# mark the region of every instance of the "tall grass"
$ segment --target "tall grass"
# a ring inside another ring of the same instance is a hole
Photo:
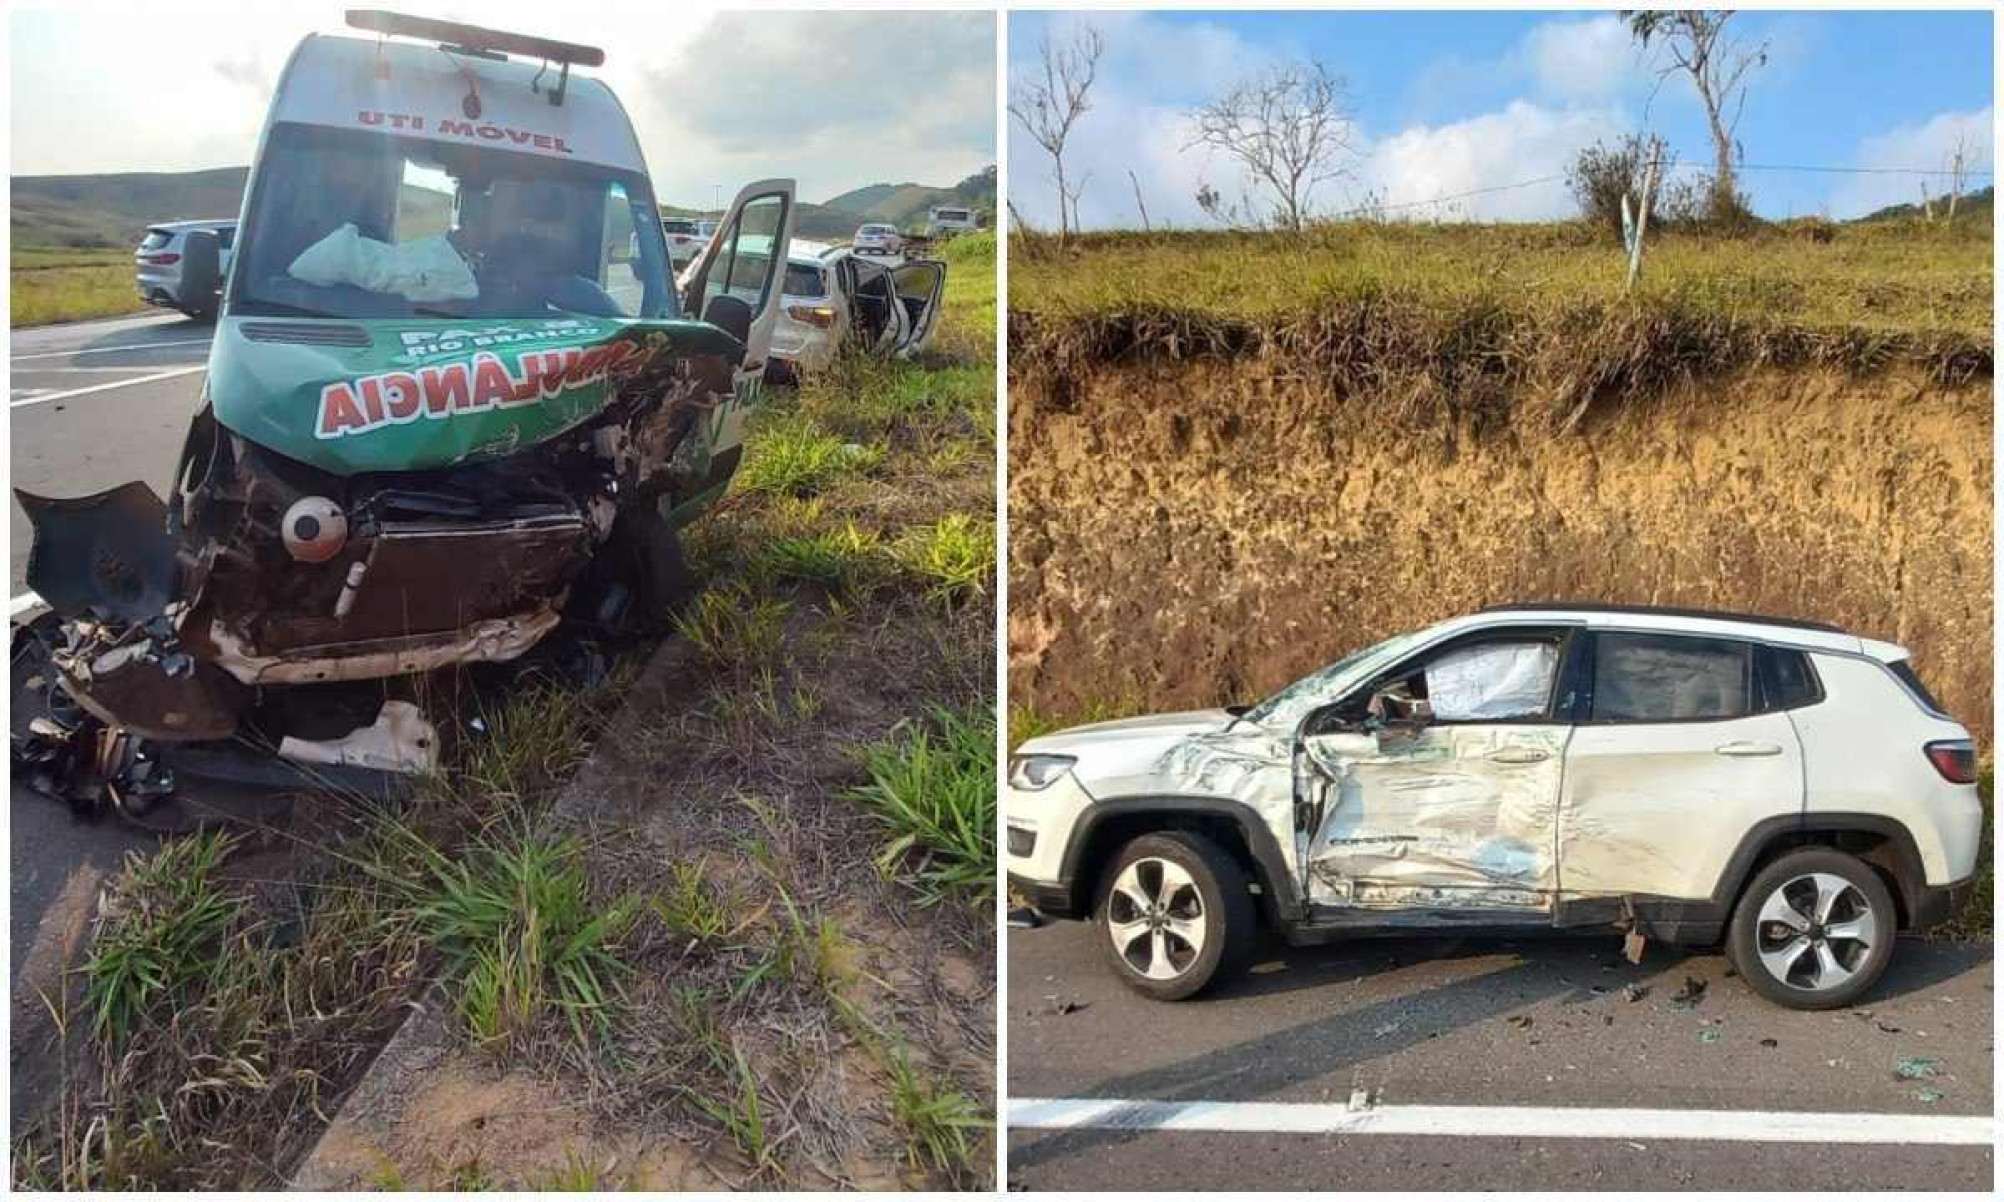
[[[850,793],[892,833],[879,856],[879,868],[887,872],[905,869],[927,905],[954,896],[978,899],[991,895],[996,866],[994,831],[996,809],[993,711],[984,708],[960,713],[935,705],[926,721],[906,723],[888,738],[863,749],[862,758],[869,781]]]
[[[497,840],[483,840],[462,858],[435,857],[429,895],[416,906],[418,925],[446,956],[448,975],[458,980],[459,1013],[468,1031],[480,1042],[505,1041],[524,1035],[552,1008],[563,1014],[579,1039],[604,1028],[608,1008],[618,994],[626,970],[617,948],[639,905],[632,897],[601,905],[594,899],[575,841],[520,833]]]
[[[95,1037],[117,1048],[148,1013],[181,1004],[217,970],[224,947],[224,938],[243,910],[243,899],[216,880],[216,869],[236,844],[226,833],[210,831],[167,843],[151,856],[130,853],[125,872],[115,878],[103,901],[99,927],[84,968],[86,998]]]

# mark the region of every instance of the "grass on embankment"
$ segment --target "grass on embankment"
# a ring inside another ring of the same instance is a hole
[[[10,326],[18,328],[141,312],[149,307],[138,296],[131,250],[16,247],[10,253]]]
[[[1756,367],[1821,367],[1860,374],[1903,364],[1949,385],[1989,378],[1993,368],[1991,235],[1988,226],[1883,222],[1839,227],[1823,223],[1769,226],[1738,236],[1672,232],[1651,241],[1634,295],[1624,293],[1625,258],[1607,234],[1580,223],[1487,226],[1348,223],[1321,227],[1304,234],[1210,232],[1088,234],[1061,246],[1049,236],[1019,236],[1011,251],[1011,360],[1064,371],[1099,362],[1272,354],[1354,389],[1372,389],[1394,379],[1422,381],[1415,398],[1437,397],[1453,408],[1492,403],[1507,389],[1548,393],[1553,412],[1570,424],[1597,400],[1646,396],[1675,381]]]

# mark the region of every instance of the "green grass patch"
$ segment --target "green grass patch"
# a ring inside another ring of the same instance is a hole
[[[521,834],[476,844],[465,857],[434,860],[429,894],[415,910],[420,928],[446,955],[448,976],[458,982],[458,1012],[470,1035],[483,1042],[506,1041],[529,1033],[551,1009],[563,1014],[580,1040],[602,1029],[627,969],[617,948],[638,910],[638,900],[628,897],[604,905],[593,898],[575,841]]]
[[[745,459],[732,484],[739,492],[802,496],[812,495],[847,477],[869,472],[883,462],[884,449],[848,441],[822,428],[810,418],[788,410],[774,410],[759,423],[747,441]]]
[[[952,604],[985,592],[995,577],[996,539],[993,524],[965,514],[955,513],[946,515],[931,525],[908,530],[891,548],[901,567],[926,582],[929,595]]]
[[[227,934],[243,910],[243,899],[225,889],[216,878],[216,869],[236,844],[234,838],[212,830],[172,841],[150,856],[132,855],[104,898],[101,923],[84,968],[87,1005],[95,1038],[118,1048],[147,1015],[182,1006],[217,970]]]
[[[706,590],[687,611],[676,619],[676,628],[711,665],[750,668],[771,663],[784,641],[785,621],[791,606],[786,600],[755,592],[741,581]]]
[[[934,706],[927,721],[904,723],[888,739],[863,749],[862,758],[869,782],[852,790],[850,794],[888,828],[892,836],[877,860],[882,871],[906,870],[928,905],[953,895],[975,899],[991,896],[996,865],[994,831],[996,808],[993,711],[984,708],[961,712]]]
[[[979,1105],[969,1096],[913,1066],[903,1048],[887,1056],[891,1085],[891,1110],[894,1118],[907,1137],[907,1156],[915,1169],[929,1167],[955,1181],[963,1180],[971,1171],[972,1135],[990,1126]]]
[[[129,251],[114,259],[89,252],[42,250],[15,250],[10,259],[10,326],[17,328],[143,312],[150,307],[139,297],[135,282],[135,267]]]
[[[809,581],[845,591],[855,591],[882,576],[884,566],[883,541],[877,531],[861,528],[847,519],[837,526],[805,534],[776,537],[756,550],[761,569],[777,579]]]

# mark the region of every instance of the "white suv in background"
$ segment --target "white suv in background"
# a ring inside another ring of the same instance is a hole
[[[187,233],[197,230],[212,231],[218,235],[220,278],[226,280],[238,222],[218,219],[170,222],[151,225],[135,251],[136,285],[140,296],[148,304],[178,310],[199,320],[213,320],[217,311],[221,290],[213,289],[205,296],[188,295],[182,268]]]
[[[767,378],[781,383],[826,366],[845,345],[886,357],[907,358],[924,348],[939,322],[946,266],[939,260],[919,259],[889,262],[855,254],[851,249],[796,239],[791,243],[780,315],[774,329]]]
[[[857,229],[851,241],[851,249],[858,253],[893,255],[901,253],[905,245],[905,241],[896,226],[883,223],[866,223]]]
[[[1746,615],[1632,606],[1501,606],[1360,649],[1255,705],[1088,725],[1026,741],[1011,759],[1005,805],[1009,882],[1045,915],[1093,920],[1111,967],[1135,990],[1162,1000],[1185,998],[1244,963],[1262,924],[1297,944],[1391,931],[1464,933],[1613,928],[1678,945],[1719,944],[1755,990],[1791,1008],[1837,1008],[1861,996],[1887,968],[1896,934],[1946,917],[1973,875],[1983,821],[1971,735],[1938,707],[1899,648],[1823,625]]]

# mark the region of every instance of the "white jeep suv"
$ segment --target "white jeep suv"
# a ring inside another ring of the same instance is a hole
[[[1945,918],[1973,875],[1982,823],[1972,739],[1928,694],[1900,648],[1816,623],[1635,606],[1499,606],[1360,649],[1255,705],[1087,725],[1026,741],[1011,759],[1004,805],[1010,886],[1048,916],[1092,920],[1111,966],[1134,989],[1164,1001],[1187,997],[1244,964],[1262,924],[1297,945],[1366,934],[1614,929],[1679,945],[1723,944],[1742,977],[1767,998],[1797,1008],[1842,1007],[1866,992],[1888,965],[1896,933]]]

